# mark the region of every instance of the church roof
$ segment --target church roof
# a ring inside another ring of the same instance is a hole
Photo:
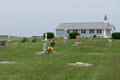
[[[112,27],[115,31],[115,27],[113,25],[109,25],[106,29],[112,29]]]
[[[109,23],[99,22],[87,22],[85,23],[62,23],[59,25],[57,25],[59,26],[55,28],[57,29],[105,29],[106,27]]]

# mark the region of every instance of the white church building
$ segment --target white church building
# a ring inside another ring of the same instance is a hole
[[[89,37],[93,37],[95,35],[98,37],[102,37],[100,36],[105,37],[111,37],[112,32],[116,31],[115,30],[115,29],[114,25],[109,25],[111,24],[107,21],[107,17],[105,14],[104,21],[105,22],[92,22],[78,23],[62,23],[57,26],[55,30],[56,30],[56,36],[59,37],[63,37],[65,33],[64,30],[65,29],[67,29],[67,36],[69,36],[69,33],[74,32],[78,32],[79,33],[81,37],[87,37],[85,36]]]

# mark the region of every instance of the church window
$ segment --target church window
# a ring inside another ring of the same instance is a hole
[[[85,34],[86,32],[86,30],[81,30],[81,34]]]
[[[94,30],[89,30],[89,33],[94,33]]]
[[[101,33],[101,30],[97,30],[97,33]]]
[[[70,30],[68,30],[67,33],[70,33]]]

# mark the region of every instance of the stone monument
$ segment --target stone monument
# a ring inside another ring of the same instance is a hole
[[[6,47],[6,44],[5,46],[6,42],[5,41],[1,41],[0,43],[0,47]]]
[[[44,42],[48,42],[47,38],[47,34],[45,34],[45,40],[42,41]]]
[[[47,41],[47,34],[45,34],[45,41]]]
[[[11,41],[10,35],[8,35],[8,40],[6,41]]]
[[[45,43],[43,45],[43,51],[39,52],[36,52],[36,55],[41,54],[47,53],[46,49],[48,45],[49,44]]]
[[[63,41],[64,43],[68,41],[67,34],[67,29],[64,29],[65,33]]]
[[[81,43],[80,40],[80,36],[78,35],[76,35],[76,40],[75,44],[80,44]]]

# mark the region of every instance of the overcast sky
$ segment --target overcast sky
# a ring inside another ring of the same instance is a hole
[[[46,32],[54,32],[55,36],[56,34],[55,28],[61,23],[70,23],[84,22],[103,22],[105,14],[107,15],[108,21],[110,24],[115,26],[116,30],[116,32],[120,32],[120,0],[0,0],[0,35],[5,35],[22,36],[41,36]]]

